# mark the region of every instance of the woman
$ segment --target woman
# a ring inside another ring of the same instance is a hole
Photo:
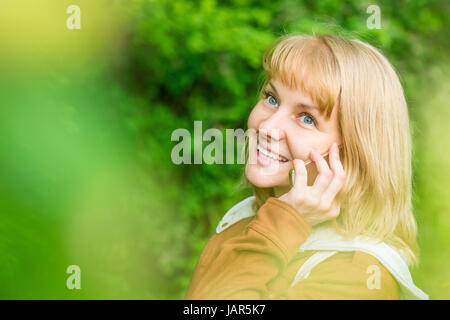
[[[411,203],[411,138],[407,107],[400,81],[387,59],[373,47],[360,41],[333,36],[286,35],[274,42],[264,54],[263,61],[266,77],[260,93],[260,99],[249,116],[248,127],[258,134],[250,136],[245,175],[254,191],[254,195],[237,204],[227,212],[201,255],[186,296],[187,299],[428,299],[427,295],[414,285],[407,265],[417,264],[416,226]],[[289,182],[289,170],[295,169],[295,179],[292,188]],[[304,160],[312,160],[311,165],[306,168]],[[329,162],[321,155],[329,152]]]

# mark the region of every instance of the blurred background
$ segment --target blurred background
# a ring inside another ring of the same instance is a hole
[[[178,142],[171,142],[171,133],[178,128],[187,128],[193,135],[193,120],[202,120],[203,128],[246,128],[247,116],[257,100],[257,90],[262,78],[261,58],[264,50],[274,40],[287,32],[328,33],[359,38],[381,49],[398,71],[406,92],[414,138],[414,207],[419,227],[420,265],[412,270],[415,283],[434,299],[450,299],[450,199],[449,18],[449,2],[427,0],[405,1],[307,0],[303,1],[201,0],[93,0],[48,1],[0,0],[0,299],[182,299],[202,250],[223,214],[233,205],[251,194],[251,190],[237,187],[244,165],[174,165],[171,160],[171,150]],[[81,290],[69,290],[66,286],[68,265],[78,265],[81,270]],[[369,30],[366,23],[371,14],[365,11],[372,3],[380,7],[381,29]],[[80,29],[66,28],[72,14],[65,11],[72,3],[80,7]]]

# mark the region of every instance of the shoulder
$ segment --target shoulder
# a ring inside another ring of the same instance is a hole
[[[360,299],[364,300],[399,299],[399,290],[398,285],[395,279],[391,274],[376,258],[369,254],[361,251],[353,251],[349,252],[339,252],[324,261],[315,267],[308,278],[298,284],[302,286],[314,286],[318,284],[322,286],[324,291],[329,291],[331,295],[329,299]]]
[[[378,289],[378,295],[384,296],[388,299],[398,299],[399,295],[399,290],[397,282],[394,277],[384,265],[376,258],[370,254],[360,251],[355,251],[352,261],[352,264],[357,271],[362,275],[368,289],[377,294]]]

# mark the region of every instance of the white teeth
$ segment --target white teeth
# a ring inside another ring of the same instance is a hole
[[[258,150],[263,154],[268,157],[273,159],[276,160],[280,161],[285,162],[286,160],[275,154],[267,150],[260,145],[258,143]]]

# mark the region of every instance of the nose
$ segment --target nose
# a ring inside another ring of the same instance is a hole
[[[284,128],[287,122],[286,116],[285,116],[280,112],[278,111],[274,113],[269,117],[261,122],[259,127],[260,137],[266,137],[269,143],[271,140],[279,141],[286,138],[286,134]]]

